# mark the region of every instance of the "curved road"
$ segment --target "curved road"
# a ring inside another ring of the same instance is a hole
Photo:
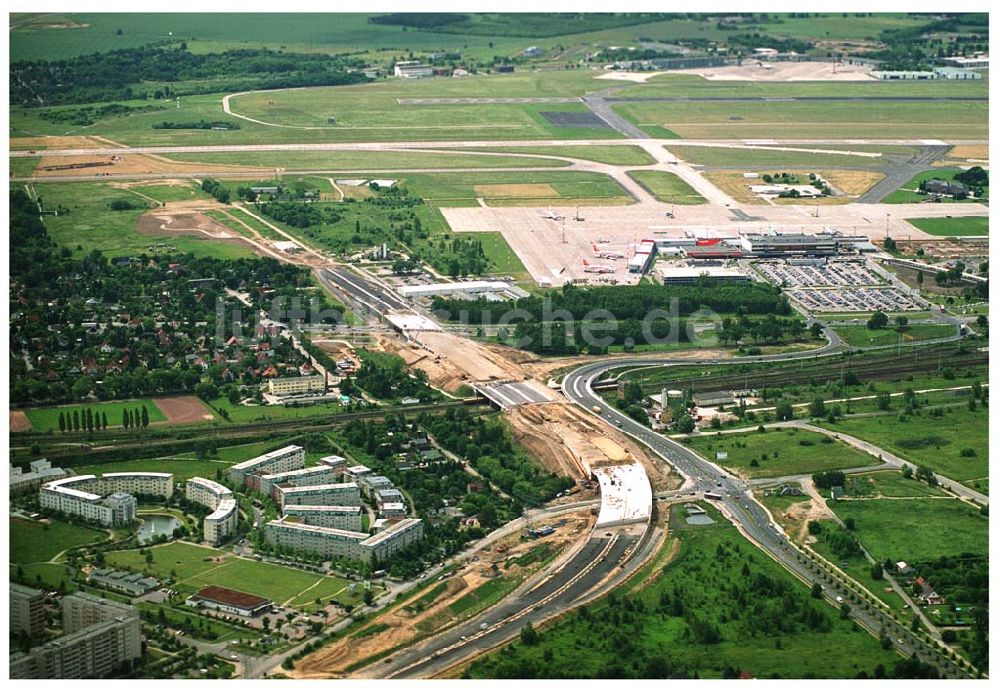
[[[692,361],[657,358],[607,360],[583,366],[566,375],[562,389],[570,400],[590,412],[599,411],[602,418],[645,445],[670,464],[686,478],[684,488],[695,491],[718,493],[723,499],[713,502],[737,527],[749,539],[807,584],[818,582],[824,587],[825,598],[835,606],[848,596],[849,590],[821,565],[818,573],[812,570],[818,563],[791,543],[784,532],[752,495],[749,484],[739,479],[680,444],[641,425],[609,405],[594,392],[593,385],[608,369],[623,366],[639,367],[648,366],[692,365]],[[945,677],[968,677],[965,673],[939,656],[939,652],[877,610],[867,611],[856,605],[850,615],[872,633],[878,634],[883,628],[892,639],[897,650],[905,656],[918,655],[921,660],[934,662]],[[800,359],[813,357],[830,351],[835,347],[831,344],[808,354],[763,356],[726,359],[725,363]],[[706,364],[717,361],[693,361]]]

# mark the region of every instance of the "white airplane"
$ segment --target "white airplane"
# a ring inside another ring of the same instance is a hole
[[[592,246],[596,256],[602,259],[623,259],[627,256],[623,252],[599,248],[596,244]]]
[[[564,216],[559,214],[550,207],[542,217],[548,219],[558,221],[563,220]]]
[[[583,259],[584,273],[593,273],[602,274],[613,273],[616,271],[614,266],[597,264],[591,265],[586,259]]]
[[[598,244],[605,244],[609,242],[611,242],[606,238],[604,238],[598,237],[594,242]]]

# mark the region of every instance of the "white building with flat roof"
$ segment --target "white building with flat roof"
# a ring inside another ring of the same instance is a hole
[[[341,474],[327,465],[321,465],[279,473],[261,475],[259,489],[263,492],[270,494],[275,486],[279,485],[302,486],[332,483],[339,480]]]
[[[292,396],[325,391],[326,385],[325,379],[322,375],[316,374],[303,376],[284,378],[271,378],[268,382],[268,391],[271,395],[280,397],[287,396]]]
[[[359,532],[363,531],[362,508],[358,506],[321,505],[297,505],[289,504],[284,507],[284,514],[288,517],[295,517],[299,518],[308,525],[328,527],[349,531]]]
[[[312,525],[290,520],[286,518],[269,522],[266,526],[265,537],[269,544],[297,552],[319,555],[325,558],[345,558],[370,563],[375,561],[383,562],[397,552],[423,538],[423,524],[421,519],[405,519],[392,525],[372,536],[359,532]]]
[[[134,495],[142,495],[169,498],[173,491],[173,475],[169,474],[136,472],[132,473],[112,473],[101,476],[83,475],[63,478],[43,484],[39,492],[40,505],[44,509],[75,516],[107,526],[126,525],[135,520],[137,504]]]
[[[305,464],[305,450],[299,445],[290,445],[237,464],[229,468],[229,477],[232,483],[240,487],[246,485],[255,489],[259,489],[259,476],[289,471],[303,468]]]
[[[394,64],[393,73],[395,77],[408,79],[417,78],[421,78],[433,76],[433,68],[418,61],[399,61]]]
[[[10,496],[28,492],[38,487],[43,483],[68,476],[68,472],[61,468],[52,466],[45,458],[30,462],[27,472],[18,466],[10,465],[9,486]]]
[[[214,481],[200,477],[191,477],[185,485],[187,499],[192,502],[211,509],[211,513],[204,518],[203,525],[204,539],[213,545],[218,545],[235,532],[239,522],[238,504],[232,491],[224,486]]]
[[[334,483],[308,486],[286,487],[278,486],[277,489],[279,506],[284,510],[286,505],[294,504],[299,505],[326,505],[349,506],[360,506],[361,502],[359,485],[350,481],[349,483]]]

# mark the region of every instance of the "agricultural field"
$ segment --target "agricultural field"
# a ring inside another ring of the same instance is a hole
[[[984,554],[988,549],[988,519],[968,504],[951,498],[928,497],[919,499],[868,499],[844,500],[827,504],[842,520],[853,519],[855,528],[853,533],[876,561],[886,560],[914,562],[965,553]]]
[[[778,133],[787,138],[811,138],[819,133],[828,138],[956,138],[980,139],[987,137],[987,102],[971,102],[958,109],[950,102],[868,102],[861,108],[854,102],[792,102],[648,102],[616,104],[614,110],[653,136],[660,136],[660,130],[668,130],[683,138],[733,139],[773,137]],[[817,122],[822,123],[821,130],[817,131]]]
[[[151,424],[168,420],[153,399],[140,399],[113,402],[95,403],[82,403],[78,405],[59,406],[23,409],[34,431],[59,431],[59,417],[60,411],[70,417],[75,410],[82,414],[84,409],[90,409],[94,415],[103,415],[107,416],[109,428],[121,428],[122,411],[126,409],[131,412],[146,407]]]
[[[727,458],[716,462],[748,478],[765,478],[814,473],[822,471],[862,467],[877,464],[877,460],[825,435],[793,428],[747,433],[719,434],[707,434],[683,438],[682,442],[710,460],[716,461],[718,452],[728,454]]]
[[[47,208],[64,207],[70,211],[46,219],[46,227],[55,242],[68,248],[78,255],[88,254],[98,248],[108,257],[133,254],[148,254],[151,246],[161,242],[174,246],[178,251],[223,259],[235,259],[253,256],[245,246],[229,242],[219,242],[206,237],[159,234],[146,236],[138,231],[138,220],[148,209],[114,211],[109,207],[113,201],[125,199],[142,204],[140,200],[130,193],[103,183],[82,182],[50,183],[33,183],[36,194],[42,198]]]
[[[926,233],[937,236],[985,236],[989,234],[989,217],[942,218],[908,219],[906,221]]]
[[[467,671],[474,678],[654,678],[677,677],[721,678],[727,670],[745,671],[757,678],[853,677],[863,670],[870,675],[877,665],[890,669],[900,658],[880,648],[870,635],[838,617],[832,607],[810,598],[808,587],[790,576],[779,566],[741,538],[736,529],[716,515],[717,524],[695,527],[679,522],[674,534],[680,539],[680,551],[647,588],[627,595],[623,591],[572,613],[539,631],[540,642],[532,646],[517,642],[474,662]],[[755,607],[743,607],[734,601],[743,594]],[[819,651],[837,651],[837,656],[816,656]],[[583,646],[589,654],[578,655]]]
[[[658,200],[666,203],[686,205],[695,204],[703,204],[706,200],[699,194],[686,182],[678,176],[670,172],[654,170],[635,170],[627,172],[629,176],[649,192]]]
[[[868,329],[865,325],[838,326],[833,329],[849,346],[859,347],[894,345],[901,342],[905,343],[955,336],[956,330],[952,325],[938,324],[913,324],[902,330],[891,328]]]
[[[153,563],[147,563],[145,557],[136,551],[119,551],[107,553],[106,560],[110,564],[168,579],[176,572],[174,587],[187,595],[207,585],[216,585],[249,592],[273,600],[278,604],[287,604],[296,607],[309,604],[317,597],[324,601],[334,597],[343,602],[361,601],[361,594],[348,591],[349,581],[278,565],[236,557],[229,553],[192,544],[176,542],[152,547]]]
[[[921,182],[934,179],[945,180],[951,180],[953,176],[959,169],[936,168],[919,173],[897,190],[883,199],[882,203],[897,204],[906,204],[919,203],[927,199],[926,195],[919,194],[917,191]],[[964,204],[988,201],[988,185],[984,190],[983,200],[975,199],[955,200],[950,197],[941,197],[941,203],[960,203]],[[985,138],[985,134],[976,136]]]
[[[988,477],[988,410],[981,405],[973,412],[963,405],[959,407],[923,408],[908,416],[893,413],[871,417],[845,418],[835,423],[822,422],[822,426],[836,432],[843,432],[867,441],[912,462],[918,466],[928,466],[937,473],[960,482],[973,479],[982,479]],[[894,409],[901,409],[902,402],[894,402]],[[932,415],[934,410],[940,410],[940,416]]]
[[[108,536],[105,532],[83,526],[56,521],[40,522],[31,521],[10,517],[10,562],[26,565],[33,563],[49,562],[67,549],[103,540]]]

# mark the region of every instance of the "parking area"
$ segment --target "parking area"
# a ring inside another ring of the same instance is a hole
[[[918,297],[894,287],[876,287],[874,288],[811,289],[792,289],[785,291],[789,298],[798,303],[809,312],[818,313],[827,312],[838,313],[861,312],[870,313],[876,311],[893,312],[928,310],[928,304]]]
[[[876,271],[863,262],[857,261],[833,261],[814,265],[792,264],[780,260],[753,263],[754,268],[766,277],[771,283],[788,287],[849,287],[886,285],[887,281]]]

